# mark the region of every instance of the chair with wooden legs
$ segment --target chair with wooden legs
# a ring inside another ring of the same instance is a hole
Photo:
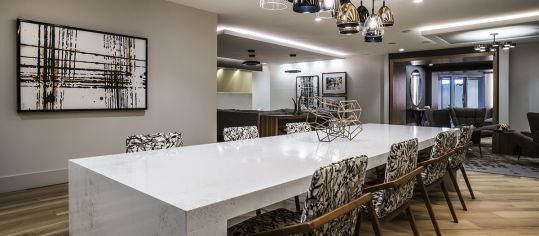
[[[320,168],[313,174],[304,209],[301,214],[284,209],[279,209],[256,216],[228,229],[228,236],[245,236],[249,235],[264,236],[280,236],[284,235],[327,236],[359,235],[359,208],[365,204],[369,210],[375,235],[380,235],[379,225],[374,213],[372,201],[372,194],[368,193],[363,195],[361,190],[365,177],[368,158],[363,156],[348,159]]]
[[[312,127],[311,127],[310,123],[306,122],[297,122],[295,123],[287,123],[286,126],[286,130],[287,134],[291,134],[298,133],[308,132],[312,131]]]
[[[286,126],[286,130],[287,134],[291,134],[308,132],[312,131],[312,127],[311,127],[310,123],[306,122],[298,122],[294,123],[287,123]],[[296,210],[297,212],[301,212],[301,210],[299,196],[295,196],[294,198]]]
[[[172,132],[170,133],[160,133],[146,134],[136,135],[130,136],[126,138],[126,153],[138,152],[156,150],[166,149],[178,147],[183,147],[183,141],[182,134],[178,132]]]
[[[471,139],[474,127],[472,126],[463,126],[461,129],[454,155],[449,158],[448,172],[452,182],[454,188],[457,194],[462,206],[465,211],[467,211],[467,207],[464,200],[459,186],[455,175],[459,169],[460,170],[466,183],[469,192],[472,199],[476,199],[473,191],[463,164],[466,158],[466,155],[469,149],[472,144]]]
[[[258,128],[255,126],[246,126],[242,127],[228,127],[223,129],[223,137],[225,142],[243,140],[258,138],[259,136]]]
[[[447,188],[442,180],[448,171],[448,160],[453,154],[457,142],[455,131],[446,131],[438,134],[435,140],[435,143],[432,149],[430,159],[424,162],[418,163],[418,166],[424,167],[425,169],[418,180],[420,190],[433,225],[437,235],[440,236],[441,234],[428,194],[429,191],[435,188],[440,187],[443,193],[449,208],[453,219],[455,223],[458,223],[458,219],[448,193]]]
[[[418,142],[417,138],[391,145],[390,153],[388,158],[385,172],[384,183],[367,187],[362,191],[373,193],[374,202],[376,217],[380,220],[384,221],[389,220],[405,211],[408,217],[409,222],[414,235],[417,236],[419,235],[414,218],[408,202],[412,199],[417,176],[418,177],[424,169],[423,167],[416,167],[418,150]]]

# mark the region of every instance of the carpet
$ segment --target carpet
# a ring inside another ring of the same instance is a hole
[[[539,179],[539,158],[535,158],[522,156],[520,160],[517,160],[517,155],[512,155],[492,154],[492,142],[490,138],[482,139],[482,145],[483,159],[480,155],[478,146],[474,145],[467,156],[467,160],[464,164],[467,171],[472,171],[488,173],[508,175],[512,176],[529,177]]]

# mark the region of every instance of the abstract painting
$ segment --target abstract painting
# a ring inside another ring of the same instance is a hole
[[[318,83],[319,85],[319,76],[298,76],[296,79],[296,101],[299,101],[300,104],[307,108],[318,107],[318,103],[314,98],[319,96]]]
[[[18,98],[18,111],[57,111],[80,110],[134,110],[147,109],[147,39],[96,31],[24,20],[18,20]]]
[[[323,73],[322,76],[322,94],[325,95],[331,94],[332,95],[337,95],[335,94],[343,95],[347,93],[346,84],[347,75],[346,72],[336,72],[332,73]]]

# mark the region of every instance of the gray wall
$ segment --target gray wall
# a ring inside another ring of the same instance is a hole
[[[0,165],[0,192],[57,183],[66,181],[67,159],[124,152],[125,136],[141,133],[164,131],[179,131],[183,133],[186,145],[215,142],[216,136],[216,89],[215,76],[217,44],[216,35],[217,15],[159,0],[0,0]],[[147,37],[149,41],[149,109],[144,112],[73,112],[30,114],[16,113],[16,18],[26,19],[136,36]]]
[[[347,83],[348,99],[358,100],[363,109],[361,121],[366,122],[384,123],[384,103],[384,55],[376,56],[352,56],[344,59],[293,64],[279,65],[270,65],[271,85],[271,109],[289,108],[293,108],[293,103],[291,98],[295,98],[295,92],[296,76],[303,76],[318,75],[321,79],[322,73],[335,72],[347,72]],[[295,74],[288,74],[283,72],[290,68],[299,68],[303,73]]]
[[[516,130],[529,130],[528,122],[525,114],[530,111],[535,112],[539,112],[539,43],[534,43],[518,44],[516,48],[510,50],[510,65],[509,69],[510,78],[509,85],[510,89],[509,96],[509,122],[512,128]]]

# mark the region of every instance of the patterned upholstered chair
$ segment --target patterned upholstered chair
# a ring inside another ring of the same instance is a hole
[[[462,126],[460,132],[457,144],[457,148],[455,150],[454,155],[449,158],[449,167],[448,172],[450,176],[453,186],[456,191],[462,206],[465,211],[467,208],[461,193],[455,174],[460,169],[466,183],[472,199],[475,199],[475,197],[465,170],[463,164],[466,158],[466,155],[471,144],[471,138],[473,133],[474,127],[472,126]]]
[[[283,209],[268,212],[245,221],[228,229],[228,236],[267,235],[289,235],[328,236],[359,235],[359,211],[359,207],[365,204],[370,209],[374,230],[379,236],[378,220],[374,216],[372,201],[372,194],[366,194],[362,196],[361,188],[364,182],[367,164],[367,156],[361,156],[348,159],[320,168],[313,174],[306,202],[302,214]]]
[[[258,128],[255,126],[246,126],[242,127],[230,127],[224,128],[223,133],[224,142],[233,141],[251,139],[258,138],[259,136]]]
[[[287,134],[300,133],[304,132],[308,132],[312,131],[311,126],[308,122],[298,122],[296,123],[288,123],[286,124],[286,128]]]
[[[435,143],[431,151],[431,155],[429,160],[419,163],[418,166],[426,167],[422,174],[421,172],[421,177],[418,182],[419,182],[421,192],[433,225],[438,236],[442,235],[441,234],[437,221],[428,196],[428,191],[434,188],[441,187],[445,198],[452,215],[454,222],[458,223],[458,219],[455,212],[446,187],[443,181],[443,177],[447,174],[448,170],[449,159],[452,155],[457,143],[456,132],[452,131],[447,131],[438,134],[435,140]]]
[[[406,211],[412,231],[415,236],[419,235],[412,212],[409,206],[409,201],[413,198],[414,187],[417,178],[425,168],[421,167],[416,167],[418,150],[418,139],[411,139],[391,146],[390,153],[387,162],[385,173],[384,183],[365,188],[364,192],[373,192],[376,217],[381,220],[390,219],[404,211]]]
[[[181,133],[175,132],[166,134],[162,133],[128,136],[126,140],[126,153],[145,151],[164,149],[183,146],[183,139]]]

